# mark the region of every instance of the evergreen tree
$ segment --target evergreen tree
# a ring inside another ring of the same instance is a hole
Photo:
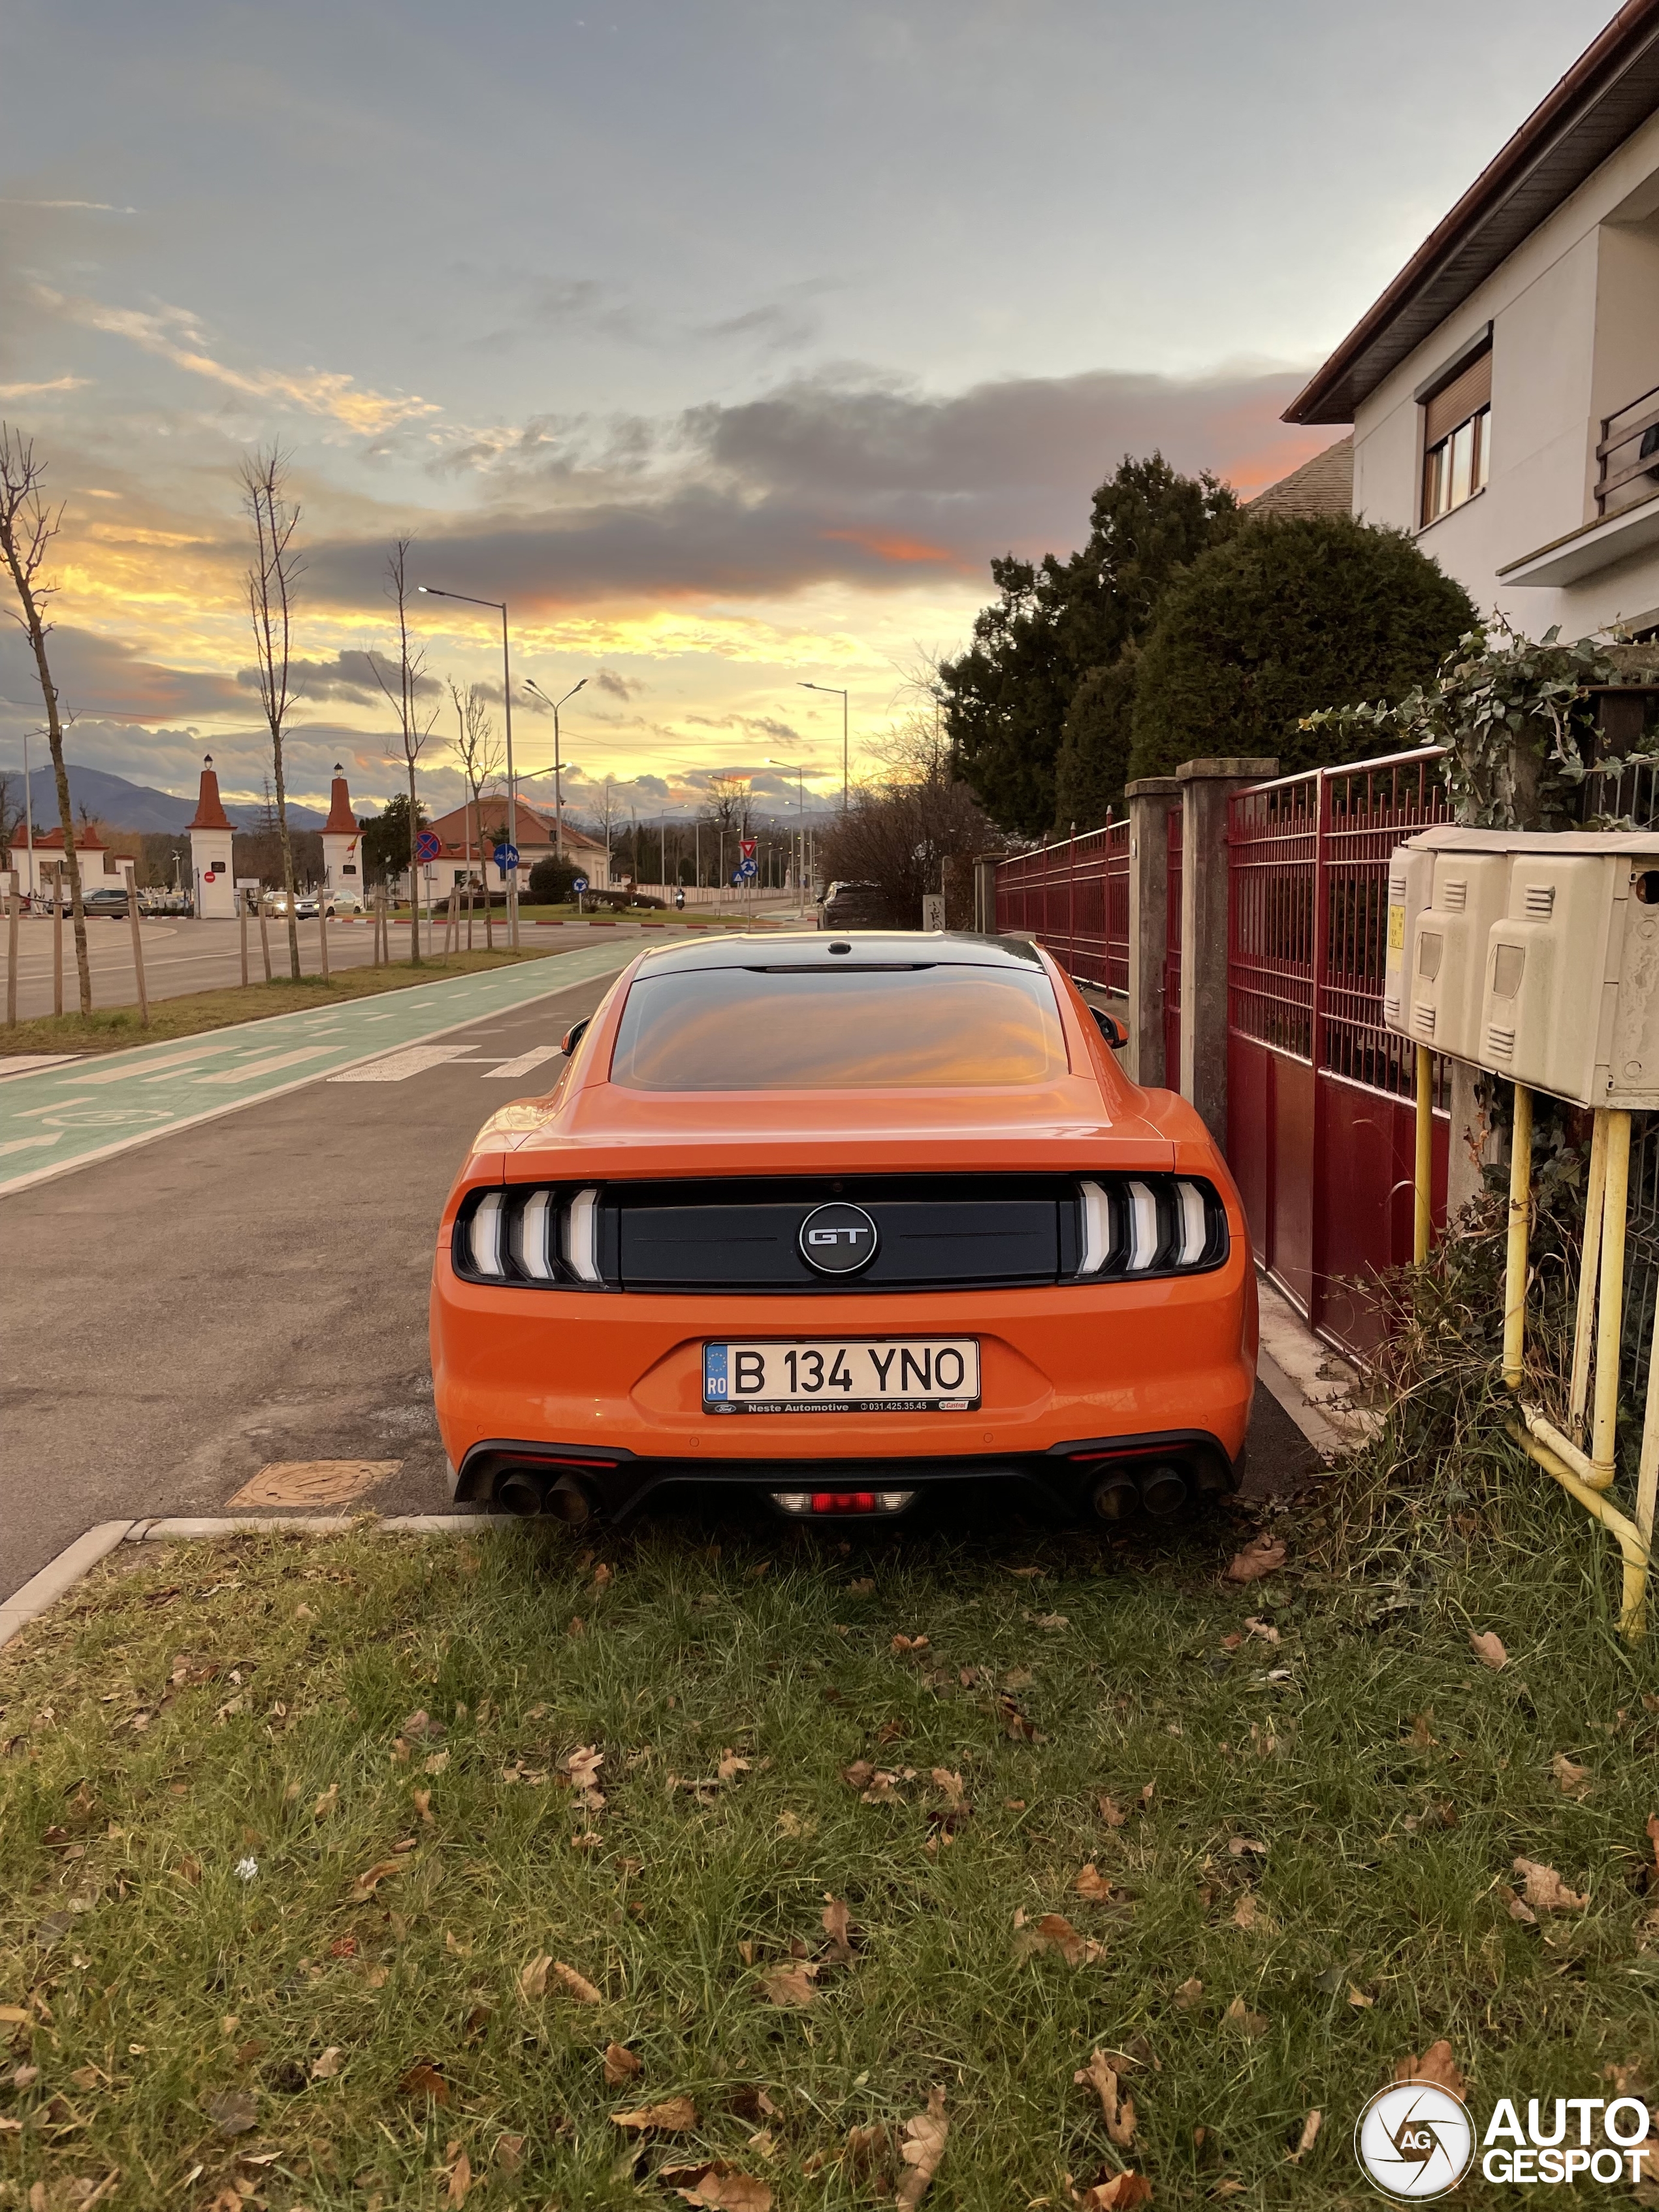
[[[948,731],[963,775],[991,816],[1004,827],[1033,836],[1046,831],[1056,817],[1056,770],[1066,715],[1079,685],[1091,671],[1109,667],[1146,633],[1170,576],[1237,526],[1237,503],[1231,490],[1210,476],[1182,477],[1156,452],[1142,461],[1128,458],[1093,496],[1090,540],[1081,551],[1064,559],[1050,555],[1036,564],[1008,555],[991,563],[999,598],[978,616],[968,653],[939,669]]]
[[[1139,650],[1131,645],[1115,663],[1090,671],[1075,692],[1066,717],[1055,775],[1055,830],[1059,833],[1100,826],[1109,812],[1121,817],[1125,808]]]
[[[1167,775],[1188,759],[1222,756],[1274,756],[1285,774],[1354,758],[1353,740],[1337,726],[1300,731],[1297,719],[1321,708],[1400,697],[1431,679],[1443,656],[1480,623],[1469,596],[1403,532],[1335,517],[1258,519],[1201,555],[1170,585],[1139,659],[1133,714],[1132,777]]]

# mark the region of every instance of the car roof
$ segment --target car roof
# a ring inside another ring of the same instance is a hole
[[[860,931],[839,933],[833,930],[722,937],[685,945],[653,948],[642,957],[641,975],[715,969],[788,969],[891,968],[895,969],[938,966],[965,966],[994,969],[1041,970],[1042,962],[1035,946],[1024,939],[993,938],[962,932]],[[832,946],[850,945],[852,955],[831,953]]]

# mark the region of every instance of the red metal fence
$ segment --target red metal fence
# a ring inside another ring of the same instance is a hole
[[[1053,845],[1045,846],[998,864],[996,873],[996,928],[1000,933],[1031,933],[1068,973],[1121,994],[1128,989],[1128,825],[1127,820]]]
[[[1279,780],[1236,793],[1230,804],[1228,1158],[1243,1197],[1259,1261],[1315,1326],[1358,1351],[1376,1342],[1382,1329],[1374,1308],[1354,1281],[1412,1257],[1414,1050],[1383,1024],[1382,1009],[1389,855],[1406,836],[1449,816],[1436,750]],[[1448,1120],[1436,1114],[1434,1161],[1436,1217],[1443,1220]]]

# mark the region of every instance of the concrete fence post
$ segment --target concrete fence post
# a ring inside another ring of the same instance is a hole
[[[989,935],[997,934],[996,902],[996,860],[994,856],[978,856],[973,863],[974,909],[974,929],[975,933]]]
[[[1188,762],[1176,769],[1183,809],[1182,890],[1182,1094],[1193,1103],[1217,1142],[1224,1147],[1227,1135],[1227,1091],[1229,884],[1226,846],[1229,798],[1236,790],[1275,777],[1279,767],[1276,758],[1236,757]]]
[[[1126,787],[1129,828],[1128,1008],[1130,1035],[1126,1071],[1141,1085],[1161,1087],[1166,1083],[1166,966],[1168,949],[1168,824],[1170,813],[1180,802],[1183,786],[1174,777],[1132,781]]]

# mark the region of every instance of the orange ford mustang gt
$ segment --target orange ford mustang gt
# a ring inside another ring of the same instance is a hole
[[[566,1042],[567,1059],[551,1091],[494,1114],[476,1139],[441,1217],[432,1281],[431,1337],[437,1413],[459,1498],[580,1521],[619,1517],[668,1484],[740,1485],[769,1509],[808,1516],[902,1513],[927,1486],[1010,1477],[1037,1487],[1053,1508],[1118,1520],[1231,1488],[1246,1437],[1256,1364],[1257,1308],[1246,1223],[1228,1169],[1194,1109],[1175,1094],[1131,1085],[1113,1060],[1103,1024],[1045,952],[1024,942],[942,933],[740,936],[644,952]]]

